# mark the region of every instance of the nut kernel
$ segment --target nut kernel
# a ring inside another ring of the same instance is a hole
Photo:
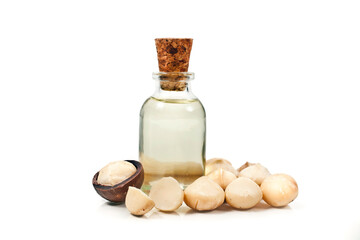
[[[149,196],[155,203],[155,207],[160,210],[163,211],[173,211],[177,209],[182,205],[184,196],[184,193],[178,182],[174,178],[170,177],[164,177],[152,184],[152,186],[150,191]]]
[[[228,171],[221,168],[216,170],[215,170],[207,176],[218,184],[225,190],[228,185],[233,181],[237,178],[236,177],[233,173]]]
[[[274,174],[269,176],[263,181],[261,185],[261,189],[263,193],[263,197],[264,201],[270,205],[275,207],[279,207],[286,206],[296,198],[298,194],[298,186],[295,180],[291,176],[284,174]]]
[[[154,201],[139,189],[134,187],[129,187],[126,197],[125,202],[125,204],[130,213],[134,215],[140,216],[145,214],[151,210],[155,205]]]
[[[97,180],[98,183],[105,186],[113,186],[125,180],[131,176],[136,172],[136,169],[134,165],[129,162],[125,161],[114,161],[116,162],[111,162],[104,167],[99,171],[99,174]]]
[[[231,206],[238,209],[248,209],[253,207],[262,200],[262,193],[260,188],[255,182],[248,178],[242,177],[240,177],[238,178],[228,185],[225,191],[226,198],[226,202]]]
[[[223,204],[225,196],[223,189],[216,183],[207,176],[204,176],[199,178],[187,187],[184,192],[184,201],[186,205],[195,210],[201,211],[212,210],[218,207]]]

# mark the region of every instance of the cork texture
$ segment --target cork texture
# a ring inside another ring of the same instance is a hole
[[[190,55],[191,52],[193,39],[189,38],[157,38],[155,40],[157,51],[159,67],[159,72],[186,72],[188,71]]]
[[[157,38],[155,40],[157,52],[159,68],[159,72],[186,72],[188,71],[190,56],[192,45],[193,39],[189,38]],[[176,77],[169,77],[160,83],[163,90],[174,91],[183,91],[186,89],[187,83],[181,80],[181,76],[180,75]]]

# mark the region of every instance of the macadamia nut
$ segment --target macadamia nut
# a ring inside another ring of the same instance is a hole
[[[174,178],[170,177],[164,177],[159,180],[153,183],[150,191],[149,196],[155,203],[155,207],[160,210],[163,211],[173,211],[177,209],[182,205],[184,196],[184,193],[181,187],[178,182]]]
[[[284,174],[274,174],[269,176],[262,182],[261,187],[262,192],[264,201],[270,205],[275,207],[279,207],[286,206],[296,198],[298,194],[298,186],[295,180],[291,176]]]
[[[184,194],[185,192],[184,200],[187,206],[193,209],[201,211],[212,210],[218,207],[223,204],[225,196],[223,189],[216,183],[207,176],[203,176],[196,180],[185,189]]]
[[[207,176],[218,184],[225,190],[228,185],[233,181],[237,178],[236,177],[233,173],[228,171],[221,168],[216,170],[215,170]]]
[[[132,164],[130,162],[124,161],[116,161],[110,163],[101,169],[98,176],[97,181],[99,184],[107,186],[113,186],[125,180],[131,176],[136,173],[136,167]]]
[[[241,166],[241,167],[237,169],[237,176],[239,176],[239,173],[244,169],[252,165],[256,165],[253,163],[246,162],[246,163]]]
[[[229,161],[223,158],[212,158],[208,160],[207,159],[206,164],[221,163],[232,165],[233,164]]]
[[[238,176],[241,177],[245,177],[249,178],[255,182],[259,185],[261,185],[261,184],[266,177],[270,175],[270,173],[267,168],[258,163],[256,164],[249,164],[249,166],[240,171]]]
[[[226,201],[229,205],[235,208],[240,209],[248,209],[253,207],[262,200],[262,193],[260,188],[255,182],[248,178],[243,177],[239,177],[228,185],[225,191]]]
[[[133,187],[130,186],[127,193],[125,201],[125,204],[127,208],[131,214],[140,216],[145,214],[151,210],[155,205],[154,201],[150,198],[143,192],[140,189]]]
[[[235,176],[237,173],[236,171],[232,165],[228,160],[220,158],[215,158],[207,160],[205,168],[205,175],[207,175],[214,171],[215,170],[222,168],[223,169],[233,173]]]

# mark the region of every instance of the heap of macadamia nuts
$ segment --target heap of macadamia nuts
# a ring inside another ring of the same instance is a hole
[[[287,205],[297,197],[298,193],[298,186],[295,180],[290,176],[286,174],[271,174],[268,169],[258,163],[251,163],[247,162],[240,167],[236,172],[237,177],[235,180],[231,180],[235,178],[231,175],[234,169],[230,161],[220,158],[214,158],[206,161],[206,175],[216,182],[225,189],[226,201],[228,204],[235,208],[242,209],[247,209],[253,207],[263,199],[265,202],[274,207],[282,207]]]
[[[164,177],[154,182],[149,194],[149,197],[139,189],[135,188],[131,188],[132,193],[138,192],[135,194],[130,194],[128,193],[125,200],[125,204],[130,213],[134,215],[140,216],[145,214],[151,210],[155,206],[159,211],[169,212],[174,211],[179,208],[182,204],[184,199],[184,192],[179,183],[174,178],[170,177]]]
[[[177,210],[184,202],[189,207],[197,211],[208,211],[216,209],[225,202],[235,209],[249,209],[255,206],[262,200],[271,206],[276,207],[282,207],[287,205],[297,197],[298,193],[298,187],[296,182],[291,176],[284,174],[271,174],[268,169],[258,163],[251,163],[247,162],[236,170],[228,160],[220,158],[214,158],[206,161],[205,175],[197,179],[184,190],[182,188],[175,178],[169,177],[162,178],[153,183],[148,196],[138,188],[130,186],[128,188],[125,200],[125,204],[130,213],[139,216],[143,215],[150,211],[154,207],[160,211],[169,212]],[[108,165],[100,171],[98,180],[101,184],[106,185],[116,184],[128,177],[134,175],[135,168],[129,162],[116,162]]]
[[[135,199],[133,195],[128,195],[126,199],[126,205],[131,213],[137,215],[141,215],[150,210],[142,211],[134,211],[129,203],[143,201],[142,206],[138,209],[148,209],[147,206],[154,206],[161,211],[174,211],[181,206],[183,201],[191,208],[197,211],[208,211],[216,209],[225,202],[236,209],[246,210],[254,207],[262,200],[274,207],[281,207],[285,206],[294,200],[298,194],[298,187],[296,182],[291,176],[284,174],[271,174],[265,167],[258,163],[251,163],[247,162],[236,171],[229,160],[219,158],[215,158],[207,161],[205,170],[206,176],[201,177],[191,184],[183,191],[177,181],[171,177],[166,177],[161,179],[154,183],[150,191],[149,197],[142,200],[138,197]]]

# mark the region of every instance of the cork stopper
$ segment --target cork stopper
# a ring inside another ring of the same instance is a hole
[[[193,39],[189,38],[157,38],[155,40],[158,58],[159,70],[160,72],[173,73],[165,77],[161,83],[161,89],[169,91],[181,91],[185,90],[187,84],[183,81],[184,79],[181,73],[188,71],[190,55],[191,52]]]

